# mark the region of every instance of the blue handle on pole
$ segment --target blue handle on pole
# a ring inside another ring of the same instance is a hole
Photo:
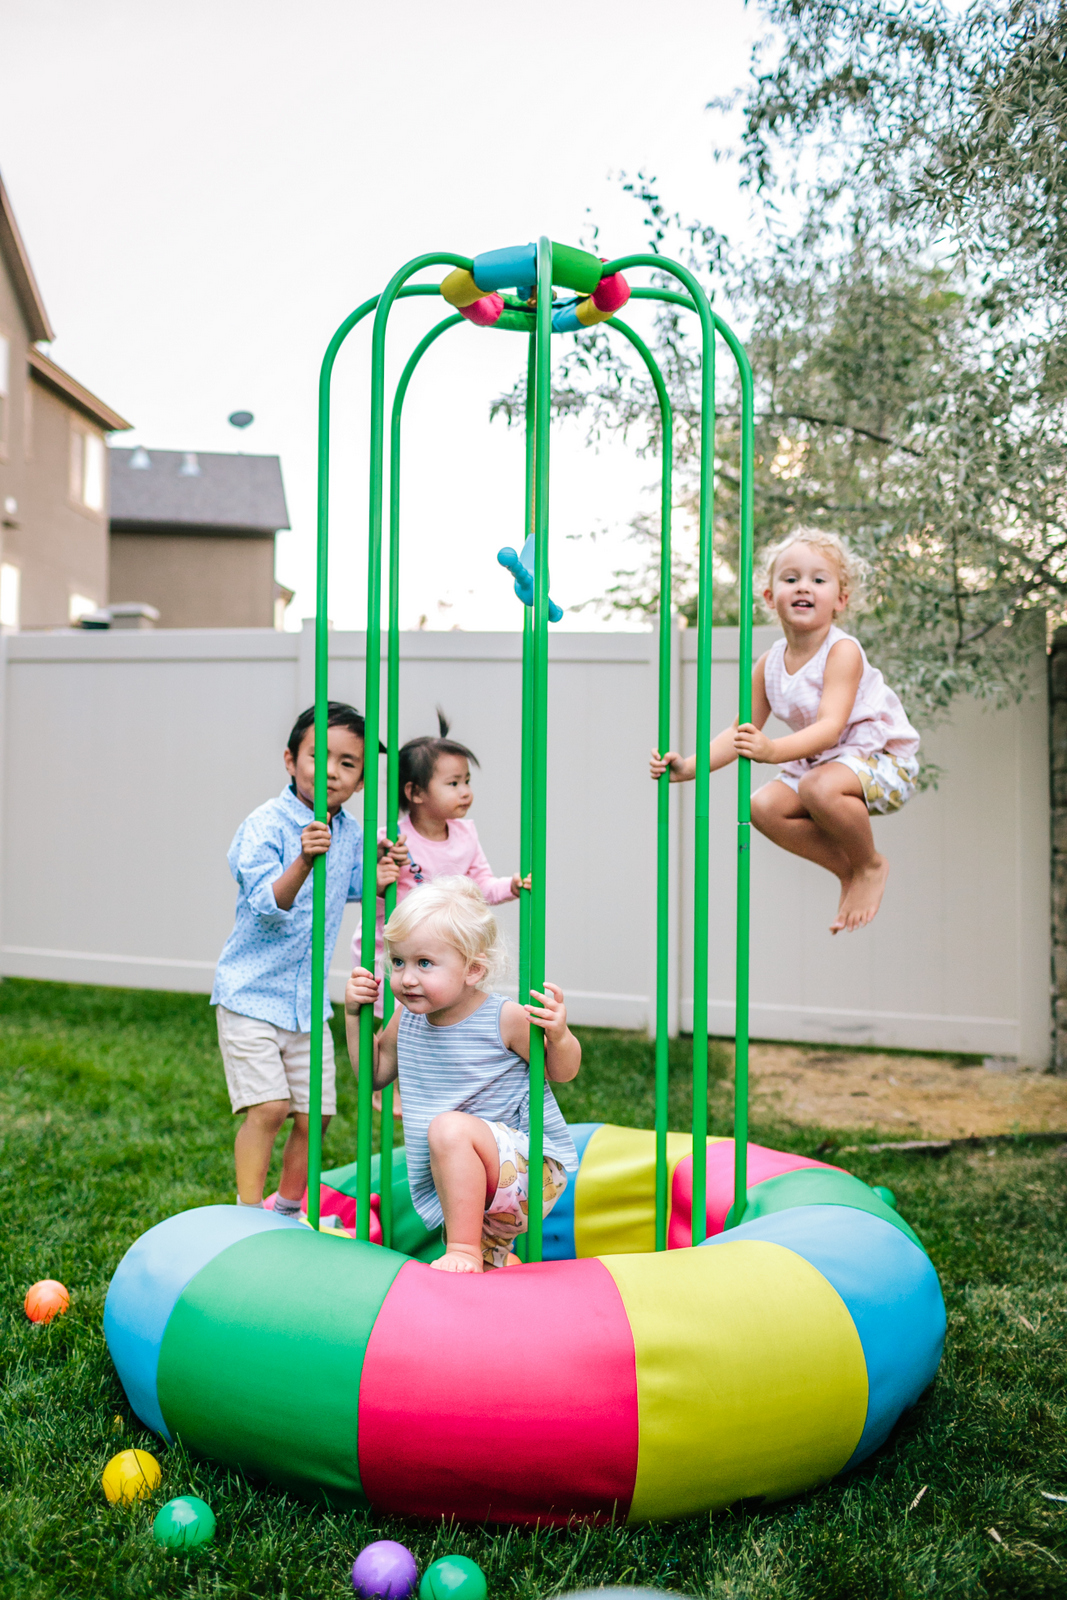
[[[532,536],[526,542],[520,555],[511,547],[505,547],[498,552],[497,561],[514,576],[514,592],[524,605],[532,607],[534,602],[534,579],[533,575],[534,543]],[[556,623],[563,618],[563,609],[549,599],[549,621]]]

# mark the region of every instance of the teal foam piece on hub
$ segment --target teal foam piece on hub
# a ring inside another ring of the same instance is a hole
[[[472,272],[476,285],[487,293],[536,281],[537,273],[537,247],[533,242],[525,245],[510,247],[482,253],[473,259]]]
[[[584,326],[577,317],[577,301],[554,309],[552,317],[552,327],[554,332],[563,333],[575,333],[585,331]]]

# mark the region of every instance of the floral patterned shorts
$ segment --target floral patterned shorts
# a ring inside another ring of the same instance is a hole
[[[896,813],[915,793],[919,764],[916,758],[895,758],[885,750],[866,757],[844,753],[831,758],[854,772],[860,781],[869,814],[882,815]],[[799,779],[781,772],[778,779],[796,792],[799,785]]]
[[[504,1267],[517,1235],[528,1231],[529,1196],[528,1135],[499,1122],[486,1121],[496,1140],[500,1166],[497,1190],[483,1215],[482,1252],[486,1267]],[[542,1167],[542,1192],[543,1216],[547,1216],[566,1187],[567,1175],[560,1162],[545,1155]]]

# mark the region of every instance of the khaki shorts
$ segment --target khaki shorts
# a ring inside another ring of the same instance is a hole
[[[310,1034],[286,1030],[271,1023],[240,1015],[220,1005],[216,1007],[218,1036],[233,1113],[267,1102],[289,1100],[291,1112],[307,1114],[310,1108]],[[333,1116],[336,1111],[335,1068],[333,1041],[328,1022],[323,1025],[322,1113]]]

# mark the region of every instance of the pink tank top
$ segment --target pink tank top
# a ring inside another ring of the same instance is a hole
[[[822,697],[827,656],[836,641],[850,638],[860,651],[863,669],[849,721],[835,746],[815,756],[783,763],[781,771],[798,778],[814,766],[846,753],[863,757],[884,751],[903,760],[915,755],[919,747],[919,735],[909,723],[899,698],[886,683],[881,672],[870,665],[860,643],[834,625],[817,653],[794,674],[787,673],[784,661],[787,640],[781,638],[770,648],[765,663],[765,688],[773,714],[788,725],[792,732],[800,732],[816,722]]]

